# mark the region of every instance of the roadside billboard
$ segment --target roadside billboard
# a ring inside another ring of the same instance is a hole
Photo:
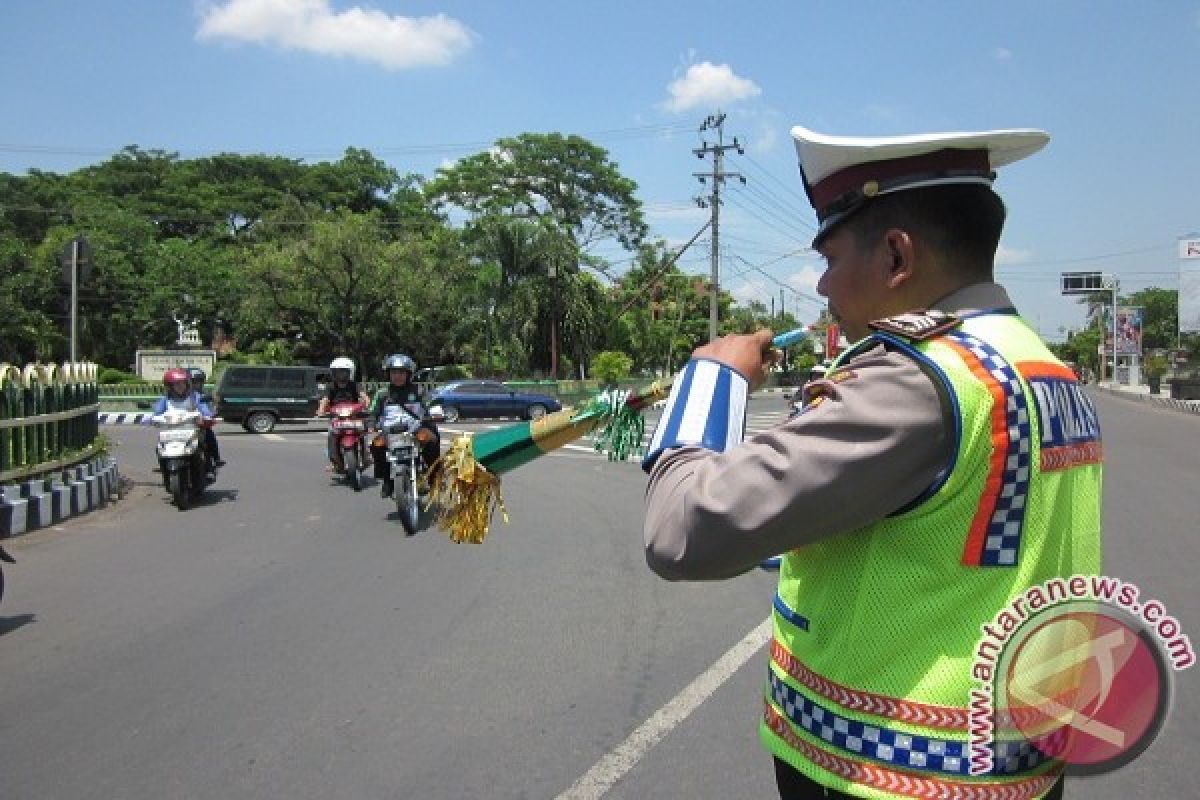
[[[1116,325],[1117,343],[1116,354],[1126,356],[1135,355],[1140,356],[1142,352],[1142,333],[1144,317],[1144,310],[1140,307],[1120,307],[1117,312],[1117,321]],[[1105,341],[1107,350],[1111,353],[1113,332],[1110,317],[1106,314],[1107,320]]]
[[[1179,278],[1178,311],[1179,332],[1200,332],[1200,238],[1185,238],[1179,240],[1180,273]]]
[[[140,378],[146,381],[159,382],[167,370],[176,367],[188,368],[195,367],[204,370],[211,378],[216,362],[216,352],[211,350],[137,350],[136,355],[136,372]]]

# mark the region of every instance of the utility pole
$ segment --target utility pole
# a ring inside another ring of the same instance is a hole
[[[70,265],[71,263],[70,276],[70,361],[73,365],[77,358],[77,321],[78,287],[79,239],[74,239],[70,244],[71,250]]]
[[[731,145],[725,145],[723,141],[723,124],[727,116],[718,110],[717,114],[706,117],[700,128],[701,133],[708,130],[717,130],[717,142],[714,146],[707,143],[693,151],[701,160],[710,153],[714,155],[712,173],[693,173],[702,184],[711,181],[711,192],[708,198],[698,198],[697,203],[702,208],[708,206],[711,210],[711,276],[709,340],[716,340],[718,333],[719,256],[719,223],[720,189],[726,177],[737,177],[743,184],[747,181],[740,173],[723,171],[723,157],[726,150],[735,150],[740,154],[744,154],[744,150],[735,136]]]

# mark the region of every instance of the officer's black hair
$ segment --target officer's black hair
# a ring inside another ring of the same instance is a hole
[[[1006,215],[1006,208],[1001,198],[989,187],[977,184],[952,184],[905,190],[873,198],[847,220],[859,247],[872,246],[890,227],[907,230],[940,254],[950,268],[984,279],[992,279],[994,261]]]

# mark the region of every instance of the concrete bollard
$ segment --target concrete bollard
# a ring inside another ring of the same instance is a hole
[[[87,492],[87,486],[83,479],[85,472],[82,467],[72,467],[63,472],[64,481],[68,488],[69,506],[69,516],[79,515],[87,512],[90,508],[89,498]]]
[[[28,500],[21,496],[20,486],[15,485],[0,486],[0,537],[4,537],[24,533],[27,528],[27,520]]]
[[[21,486],[21,494],[28,500],[27,517],[27,529],[32,530],[53,524],[52,496],[48,490],[47,482],[44,478],[25,481]]]
[[[70,488],[62,482],[61,478],[55,477],[47,480],[47,489],[51,496],[51,504],[52,522],[57,523],[62,521],[71,515]]]
[[[96,464],[93,462],[86,465],[85,470],[85,474],[83,480],[87,488],[88,502],[89,508],[94,509],[100,507],[101,503],[102,489],[102,482],[97,471]]]

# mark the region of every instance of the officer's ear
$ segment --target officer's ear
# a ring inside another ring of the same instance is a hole
[[[912,279],[915,262],[915,249],[913,239],[907,231],[897,228],[892,228],[885,233],[883,239],[883,246],[888,288],[896,289]]]

